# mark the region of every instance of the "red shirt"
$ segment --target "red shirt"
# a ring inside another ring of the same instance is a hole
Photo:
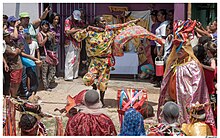
[[[73,22],[75,21],[72,19],[72,16],[69,16],[65,21],[65,30],[64,28],[65,32],[68,30],[70,30],[74,28],[74,29],[83,28],[85,27],[85,25],[83,21],[82,20],[80,21]],[[77,47],[80,47],[80,43],[75,40],[72,36],[65,33],[66,34],[65,45],[69,45],[70,41],[72,41],[73,45]]]

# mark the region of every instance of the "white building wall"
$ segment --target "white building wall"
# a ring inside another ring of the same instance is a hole
[[[24,12],[28,12],[30,15],[30,22],[39,18],[39,3],[3,3],[3,14],[5,14],[9,17],[10,16],[14,16],[18,18],[19,18],[19,13]]]

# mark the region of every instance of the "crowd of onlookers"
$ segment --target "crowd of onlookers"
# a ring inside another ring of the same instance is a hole
[[[162,9],[158,11],[154,9],[151,13],[151,18],[153,22],[152,26],[151,27],[151,32],[159,37],[165,39],[165,44],[161,45],[153,41],[147,42],[147,46],[143,47],[144,46],[140,46],[138,50],[137,50],[139,55],[140,54],[144,52],[139,52],[144,50],[142,49],[146,49],[145,54],[149,54],[146,56],[148,57],[144,63],[139,65],[139,70],[140,74],[139,77],[145,79],[149,79],[152,81],[149,81],[155,84],[154,86],[156,87],[160,87],[161,85],[162,77],[160,76],[156,76],[156,72],[155,59],[157,57],[162,58],[164,62],[164,67],[165,67],[167,59],[171,51],[173,38],[173,10],[170,10],[167,14],[165,10]],[[197,21],[197,25],[194,30],[194,37],[196,37],[192,40],[197,40],[192,42],[193,44],[193,48],[196,44],[197,45],[203,46],[207,41],[203,42],[202,44],[200,43],[201,39],[208,38],[208,40],[213,42],[217,45],[217,20],[213,21],[207,25],[206,29],[204,29],[201,23]],[[197,58],[201,58],[206,55],[204,54],[200,56]],[[205,59],[203,58],[203,59],[198,61],[202,61]],[[149,52],[149,48],[151,52],[150,54]],[[216,48],[215,51],[217,52]],[[150,46],[151,48],[148,47]]]
[[[55,75],[55,65],[49,65],[45,60],[45,53],[47,50],[56,51],[56,47],[59,42],[59,37],[57,41],[57,30],[58,26],[59,16],[54,13],[52,13],[50,17],[50,21],[44,20],[47,16],[51,9],[46,8],[41,17],[40,17],[32,22],[33,23],[29,22],[31,16],[26,12],[21,12],[18,17],[4,15],[3,26],[3,43],[4,49],[3,53],[4,57],[4,95],[12,94],[10,95],[15,98],[18,96],[25,98],[28,98],[32,93],[36,93],[38,89],[39,83],[39,78],[42,78],[44,85],[44,89],[47,90],[49,89],[48,83],[51,83]],[[39,33],[35,30],[39,28]]]
[[[124,113],[124,118],[119,135],[152,135],[156,136],[167,135],[217,135],[212,131],[217,122],[217,111],[215,107],[217,104],[216,98],[217,80],[217,18],[208,25],[205,29],[199,21],[186,27],[189,31],[182,30],[182,33],[187,32],[187,39],[192,40],[189,42],[175,44],[173,40],[180,36],[175,34],[180,27],[177,22],[173,21],[173,10],[169,10],[168,15],[165,9],[158,10],[151,11],[151,18],[153,22],[150,31],[158,37],[165,40],[164,46],[152,40],[141,41],[143,45],[137,48],[137,54],[146,54],[146,60],[139,65],[140,78],[145,79],[150,79],[153,84],[154,82],[156,87],[161,87],[158,109],[158,116],[159,124],[150,128],[146,131],[143,120],[142,114],[132,107]],[[59,64],[57,51],[61,48],[60,38],[63,33],[60,30],[60,14],[53,12],[49,14],[51,10],[48,6],[39,18],[30,23],[30,15],[26,12],[21,12],[18,17],[3,15],[3,38],[4,90],[3,88],[4,95],[9,95],[14,98],[21,97],[27,100],[32,94],[37,92],[40,82],[43,83],[44,90],[51,91],[51,83],[55,82],[56,65]],[[114,125],[109,117],[104,114],[105,112],[101,105],[99,93],[95,90],[88,90],[81,93],[73,98],[77,101],[76,105],[82,105],[82,112],[71,107],[66,109],[69,119],[66,128],[65,135],[117,135]],[[88,59],[85,48],[86,41],[79,42],[74,39],[72,35],[76,32],[81,31],[89,25],[85,20],[84,12],[81,8],[80,10],[74,10],[72,14],[65,20],[65,68],[65,80],[70,81],[78,78],[78,74],[83,75],[88,71]],[[21,118],[20,123],[23,135],[37,135],[38,129],[42,128],[37,117],[30,114],[24,114]],[[189,126],[189,122],[200,123],[206,121],[201,126],[206,127],[207,132],[198,131],[196,127],[192,130],[199,132],[188,132]],[[157,75],[155,61],[156,57],[164,61],[164,75]],[[188,107],[186,101],[180,99],[182,98],[191,99],[190,104],[196,105]],[[212,105],[210,110],[204,108],[208,102]],[[213,116],[216,121],[213,126]],[[187,80],[190,78],[189,82],[183,80],[183,78]],[[50,20],[45,20],[48,15]],[[208,117],[201,116],[205,113]],[[193,21],[188,20],[190,24]],[[192,76],[195,74],[198,78]],[[183,66],[182,70],[179,66]],[[184,34],[181,39],[184,39]],[[178,118],[181,118],[181,123]],[[202,97],[202,99],[197,98]]]
[[[27,99],[33,92],[36,93],[38,89],[38,87],[42,82],[44,91],[52,91],[53,86],[51,84],[55,83],[55,79],[58,75],[56,69],[57,64],[59,64],[58,55],[60,49],[62,48],[60,43],[61,35],[64,33],[65,35],[65,75],[64,79],[67,81],[72,80],[78,78],[78,74],[80,75],[84,75],[88,67],[88,65],[85,47],[85,41],[83,41],[81,47],[81,43],[75,42],[72,38],[71,34],[77,30],[79,31],[79,29],[74,30],[72,26],[79,26],[80,28],[84,28],[88,26],[88,22],[85,21],[85,17],[83,9],[75,10],[65,21],[65,31],[66,32],[61,32],[60,19],[60,14],[52,11],[50,7],[47,7],[40,17],[32,22],[30,22],[30,16],[28,12],[20,12],[19,17],[3,15],[3,34],[4,38],[3,42],[4,68],[4,95],[12,94],[13,97],[19,96]],[[73,50],[74,46],[67,46],[73,41],[78,44],[77,48]],[[16,82],[12,81],[15,80]]]

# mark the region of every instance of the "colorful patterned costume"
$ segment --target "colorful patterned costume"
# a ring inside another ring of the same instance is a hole
[[[116,134],[115,128],[113,123],[109,117],[103,114],[96,115],[83,113],[84,112],[80,112],[68,119],[67,126],[65,131],[65,135],[68,136],[115,136]]]
[[[111,65],[109,65],[109,61],[112,57],[112,44],[114,40],[114,38],[120,31],[124,29],[123,27],[127,27],[130,23],[129,22],[124,24],[108,25],[106,26],[104,31],[94,31],[100,28],[92,27],[92,31],[88,31],[84,30],[76,33],[74,37],[78,42],[79,42],[86,38],[86,48],[87,54],[91,59],[88,72],[83,78],[84,83],[88,86],[93,85],[97,75],[99,76],[98,81],[97,87],[100,91],[104,91],[107,89],[108,81],[110,78],[110,69]]]
[[[173,100],[178,104],[180,111],[179,121],[182,125],[182,123],[189,123],[190,116],[187,112],[186,107],[198,101],[200,103],[209,103],[209,97],[204,74],[201,66],[198,60],[193,53],[192,47],[188,39],[188,33],[192,32],[196,22],[194,21],[188,20],[184,22],[174,22],[174,31],[175,29],[174,42],[173,40],[174,45],[170,54],[169,58],[167,59],[167,63],[165,73],[161,87],[160,96],[158,102],[159,102],[157,116],[160,123],[162,116],[161,112],[162,110],[161,108],[166,101]],[[210,108],[206,113],[206,118],[205,122],[211,125],[214,129],[215,125],[213,114]],[[186,53],[187,51],[188,56],[180,62],[177,57],[177,51],[181,49],[182,47]]]
[[[124,24],[108,25],[106,26],[104,31],[88,31],[84,30],[76,33],[74,37],[79,42],[86,38],[87,43],[86,47],[87,55],[91,58],[91,62],[89,67],[89,71],[83,78],[84,83],[89,86],[93,84],[97,74],[99,75],[98,82],[98,88],[100,91],[104,91],[107,89],[108,81],[110,77],[110,68],[109,61],[111,60],[112,56],[112,55],[117,56],[123,56],[123,48],[125,43],[134,38],[140,37],[158,41],[159,43],[163,43],[162,39],[158,39],[155,35],[149,32],[145,29],[144,28],[139,26],[135,26],[131,23],[129,22]],[[96,26],[95,28],[94,26],[93,30],[97,30]]]
[[[213,135],[210,126],[206,124],[204,120],[206,115],[205,110],[209,109],[211,105],[209,103],[201,104],[198,103],[191,105],[191,107],[187,107],[187,111],[189,112],[190,116],[190,123],[188,124],[182,124],[182,126],[181,130],[188,136],[211,136]]]

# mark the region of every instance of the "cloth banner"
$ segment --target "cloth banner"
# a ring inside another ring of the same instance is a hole
[[[160,44],[164,44],[165,42],[165,40],[157,37],[157,36],[152,33],[151,33],[144,28],[140,26],[130,26],[132,27],[128,27],[115,37],[113,47],[113,55],[116,56],[122,56],[124,55],[123,50],[123,48],[126,42],[127,42],[134,38],[145,38],[156,41]]]

